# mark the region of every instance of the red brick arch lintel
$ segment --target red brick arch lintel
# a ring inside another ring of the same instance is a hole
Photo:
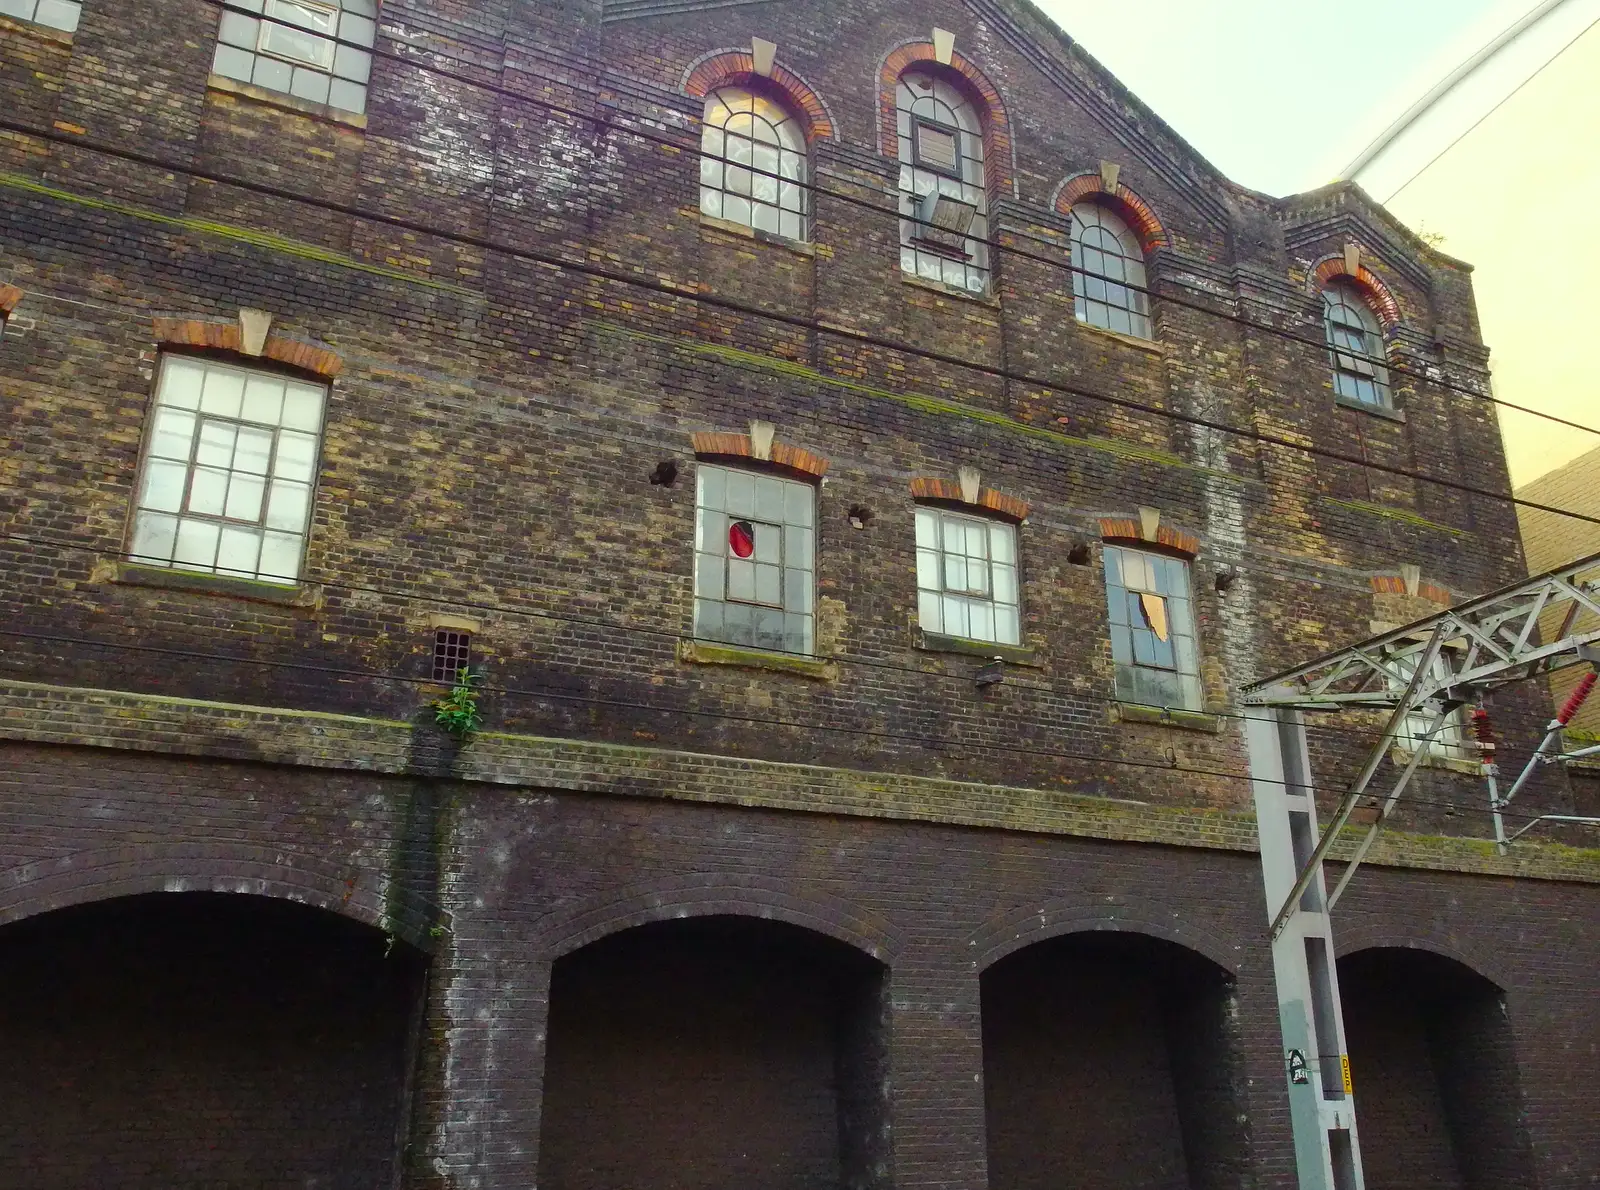
[[[1057,190],[1054,209],[1063,216],[1069,215],[1073,206],[1086,199],[1105,203],[1115,208],[1138,236],[1146,253],[1169,244],[1167,233],[1150,205],[1133,190],[1119,182],[1114,191],[1106,191],[1099,173],[1085,173],[1066,180]]]
[[[1356,274],[1350,275],[1343,256],[1334,256],[1319,262],[1312,271],[1311,284],[1318,294],[1330,281],[1343,276],[1353,283],[1386,328],[1398,325],[1402,320],[1398,302],[1383,281],[1364,265],[1360,265]]]
[[[1099,522],[1102,540],[1119,544],[1127,543],[1136,547],[1154,545],[1164,547],[1193,559],[1200,553],[1201,543],[1196,535],[1161,524],[1154,540],[1143,537],[1140,520],[1131,518],[1101,518]]]
[[[153,338],[162,347],[206,348],[243,354],[243,335],[237,322],[214,320],[158,317],[153,320]],[[307,371],[328,380],[336,378],[343,371],[344,361],[338,354],[328,349],[273,333],[268,334],[260,357]]]
[[[948,66],[938,62],[933,42],[913,42],[895,48],[885,58],[879,74],[880,150],[888,158],[898,158],[897,100],[896,93],[900,77],[909,68],[921,66],[942,74],[966,92],[977,110],[984,132],[984,158],[987,188],[991,195],[1009,193],[1014,189],[1012,133],[1006,105],[998,89],[975,63],[956,52]]]
[[[755,74],[753,57],[750,51],[722,50],[703,57],[689,67],[682,84],[683,93],[695,98],[704,98],[719,87],[734,86],[775,95],[799,117],[809,142],[821,138],[833,138],[836,134],[833,120],[817,92],[796,73],[780,64],[775,64],[770,78]]]
[[[983,509],[1020,523],[1030,515],[1031,505],[1023,499],[981,486],[975,503],[969,506]],[[925,500],[967,504],[958,482],[932,477],[919,477],[911,480],[910,490],[914,500]]]

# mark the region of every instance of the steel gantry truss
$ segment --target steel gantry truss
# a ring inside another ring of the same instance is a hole
[[[1304,711],[1334,711],[1357,708],[1389,711],[1386,724],[1360,773],[1326,827],[1272,924],[1274,938],[1283,930],[1332,845],[1372,783],[1385,756],[1402,732],[1413,740],[1412,755],[1384,799],[1376,817],[1327,901],[1330,910],[1344,891],[1428,751],[1423,741],[1437,736],[1460,707],[1477,703],[1490,691],[1580,664],[1600,665],[1600,555],[1593,555],[1256,683],[1241,694],[1243,705]],[[1569,760],[1597,749],[1563,755],[1560,748],[1561,730],[1576,708],[1574,699],[1550,725],[1545,740],[1505,797],[1498,793],[1492,755],[1484,760],[1497,841],[1502,849],[1540,821],[1600,822],[1557,815],[1540,816],[1508,840],[1500,814],[1538,765]],[[1545,644],[1538,627],[1545,617],[1555,617],[1558,627]]]

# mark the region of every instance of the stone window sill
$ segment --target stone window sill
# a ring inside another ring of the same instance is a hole
[[[1109,714],[1111,722],[1150,724],[1214,734],[1221,733],[1222,717],[1211,713],[1130,703],[1118,701],[1111,704]]]
[[[1078,329],[1158,356],[1164,356],[1167,350],[1162,344],[1154,340],[1126,334],[1097,326],[1080,320],[1075,322]]]
[[[683,639],[678,642],[677,655],[679,660],[686,663],[730,666],[789,674],[822,681],[834,681],[837,677],[837,666],[834,662],[763,650],[696,640]]]
[[[286,585],[200,572],[145,565],[121,560],[105,561],[96,568],[95,579],[120,585],[222,597],[295,608],[314,609],[321,606],[323,593],[320,584]]]
[[[956,637],[919,630],[915,647],[925,651],[966,655],[989,660],[1001,660],[1008,663],[1036,668],[1043,668],[1035,649],[1028,646],[1015,646]]]
[[[1342,396],[1336,395],[1335,402],[1338,407],[1403,424],[1407,421],[1405,413],[1401,410],[1389,407],[1373,405]]]
[[[32,37],[38,40],[51,42],[65,46],[72,46],[74,42],[74,33],[33,22],[0,15],[0,31]]]
[[[275,107],[364,131],[369,124],[365,114],[351,112],[324,104],[320,104],[239,81],[217,74],[211,74],[207,81],[208,90],[225,93],[268,106]]]
[[[1443,757],[1435,755],[1425,755],[1419,764],[1419,768],[1439,770],[1474,776],[1482,775],[1482,767],[1479,761],[1462,758]],[[1398,768],[1410,764],[1413,754],[1409,749],[1395,748],[1391,750],[1391,760]]]
[[[809,258],[817,255],[817,246],[809,242],[794,239],[751,227],[740,223],[710,216],[696,210],[696,215],[701,226],[788,250]]]
[[[929,291],[943,296],[992,308],[998,309],[1000,304],[998,299],[988,294],[979,294],[925,278],[902,272],[901,277],[903,284]]]

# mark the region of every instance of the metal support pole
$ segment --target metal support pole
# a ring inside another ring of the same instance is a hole
[[[1326,828],[1316,848],[1299,873],[1294,885],[1272,923],[1270,936],[1275,940],[1282,932],[1334,841],[1342,830],[1376,772],[1391,743],[1414,706],[1417,692],[1427,674],[1431,673],[1439,653],[1446,625],[1442,621],[1435,628],[1411,675],[1405,691],[1394,707],[1381,736],[1357,780],[1344,797],[1337,812]]]
[[[1534,819],[1507,840],[1507,844],[1512,843],[1542,822],[1561,822],[1600,826],[1600,818],[1591,817],[1560,815],[1543,815]]]

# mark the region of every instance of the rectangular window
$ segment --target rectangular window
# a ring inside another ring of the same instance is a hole
[[[319,460],[326,387],[277,374],[189,357],[163,356],[145,447],[129,557],[135,562],[292,584],[300,574],[311,511],[311,499]]]
[[[760,473],[703,464],[698,469],[695,575],[695,635],[700,639],[807,655],[814,651],[815,488],[811,484]]]
[[[315,103],[357,113],[365,111],[376,30],[377,0],[234,0],[221,12],[212,69],[216,74]]]
[[[71,33],[78,27],[82,6],[80,0],[0,0],[0,16],[11,17]]]
[[[1008,523],[981,519],[931,507],[917,508],[916,528],[919,622],[924,631],[972,640],[1020,646],[1020,619],[1015,526]]]
[[[1426,706],[1409,712],[1395,743],[1407,752],[1420,748],[1430,757],[1445,759],[1468,759],[1465,717],[1461,707],[1451,711],[1437,730],[1430,735],[1429,730],[1434,724],[1437,714]],[[1407,657],[1396,657],[1392,659],[1400,673],[1393,688],[1403,691],[1416,667],[1418,655]],[[1432,675],[1440,682],[1448,681],[1454,672],[1445,657],[1435,657]]]
[[[1118,699],[1133,703],[1178,709],[1199,710],[1203,706],[1189,578],[1189,566],[1184,560],[1125,547],[1106,545],[1104,554],[1113,658],[1116,668],[1116,692]]]
[[[916,165],[960,177],[960,135],[959,130],[919,120],[916,124]]]

